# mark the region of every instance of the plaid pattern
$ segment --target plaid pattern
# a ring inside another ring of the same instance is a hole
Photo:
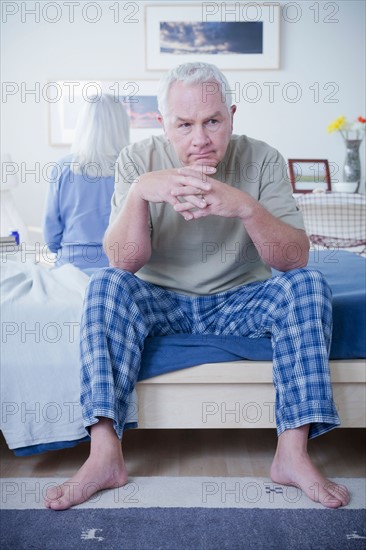
[[[273,351],[273,376],[276,393],[276,420],[278,433],[306,424],[311,424],[309,437],[314,437],[333,428],[340,423],[333,401],[328,360],[332,327],[332,311],[330,290],[321,273],[310,269],[297,269],[261,282],[249,284],[234,290],[213,295],[195,297],[177,294],[143,281],[132,274],[115,268],[100,269],[92,278],[87,289],[81,332],[82,387],[81,400],[85,425],[90,426],[97,422],[97,416],[112,418],[117,435],[121,439],[126,419],[128,396],[135,386],[140,366],[140,358],[146,337],[181,333],[192,334],[242,335],[254,338],[266,335],[272,335]]]
[[[302,213],[306,231],[311,242],[316,245],[320,245],[326,248],[344,248],[362,255],[366,253],[366,199],[365,195],[346,193],[312,193],[304,195],[296,196],[296,202]]]

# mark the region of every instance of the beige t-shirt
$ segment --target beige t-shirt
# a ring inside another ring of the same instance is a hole
[[[152,252],[150,261],[135,274],[142,279],[178,293],[193,295],[204,295],[222,292],[248,283],[265,280],[271,276],[271,270],[261,259],[242,222],[236,219],[213,216],[187,221],[167,203],[149,203]],[[218,165],[214,178],[247,192],[276,217],[296,228],[304,229],[302,218],[293,198],[284,159],[277,151],[263,142],[246,137],[233,135],[223,160]],[[124,201],[131,185],[139,175],[148,172],[181,167],[181,163],[164,135],[154,136],[124,148],[117,161],[115,191],[113,196],[110,223],[114,220]],[[290,243],[288,253],[293,255],[296,251]],[[268,243],[268,247],[277,243]]]

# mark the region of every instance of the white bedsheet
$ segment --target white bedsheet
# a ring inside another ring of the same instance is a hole
[[[80,389],[79,337],[83,300],[89,277],[72,265],[66,265],[56,269],[48,269],[37,264],[9,260],[1,264],[1,399],[2,403],[1,428],[10,449],[59,441],[72,441],[85,437],[87,433],[83,425],[79,401]],[[137,407],[135,391],[131,396],[127,422],[137,422]]]

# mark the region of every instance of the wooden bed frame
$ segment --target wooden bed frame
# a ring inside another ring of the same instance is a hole
[[[161,375],[139,382],[137,386],[139,409],[139,428],[150,429],[200,428],[275,428],[274,404],[275,396],[272,380],[272,361],[249,361],[205,364]],[[334,398],[341,420],[342,427],[362,428],[366,427],[366,378],[365,359],[354,359],[350,360],[331,360],[330,364]]]

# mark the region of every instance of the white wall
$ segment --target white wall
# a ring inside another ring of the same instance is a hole
[[[17,205],[27,225],[40,226],[47,186],[42,170],[46,163],[56,161],[68,152],[68,148],[52,147],[48,144],[48,103],[42,96],[28,95],[22,97],[21,91],[32,89],[39,85],[41,92],[47,81],[61,79],[122,79],[160,78],[161,72],[149,72],[145,70],[144,17],[144,2],[119,2],[119,21],[113,22],[117,1],[96,2],[102,14],[98,22],[92,23],[83,18],[83,8],[89,4],[86,14],[91,20],[94,16],[92,2],[75,1],[74,22],[70,22],[70,12],[65,1],[40,3],[40,7],[52,4],[44,17],[40,8],[40,21],[29,11],[35,8],[37,2],[2,2],[2,74],[3,86],[14,82],[15,93],[2,98],[2,150],[9,153],[20,168],[19,176],[20,184],[14,193]],[[233,87],[237,86],[240,93],[234,131],[265,140],[279,149],[286,158],[325,158],[341,167],[344,159],[344,147],[340,135],[328,135],[325,129],[328,123],[343,114],[352,120],[359,115],[365,116],[365,1],[345,1],[333,2],[282,2],[283,10],[281,20],[281,58],[279,70],[254,71],[231,71],[226,74]],[[136,22],[123,21],[134,7]],[[39,174],[25,174],[39,162],[40,166]],[[273,83],[274,95],[272,102],[269,96],[269,83]],[[61,19],[55,23],[47,22],[59,13]],[[364,143],[361,150],[363,169],[365,174]],[[302,93],[298,101],[291,101],[296,91]],[[256,102],[250,101],[259,90],[261,95]],[[315,21],[315,8],[319,8],[319,22]],[[251,82],[256,83],[248,89],[244,86]]]

